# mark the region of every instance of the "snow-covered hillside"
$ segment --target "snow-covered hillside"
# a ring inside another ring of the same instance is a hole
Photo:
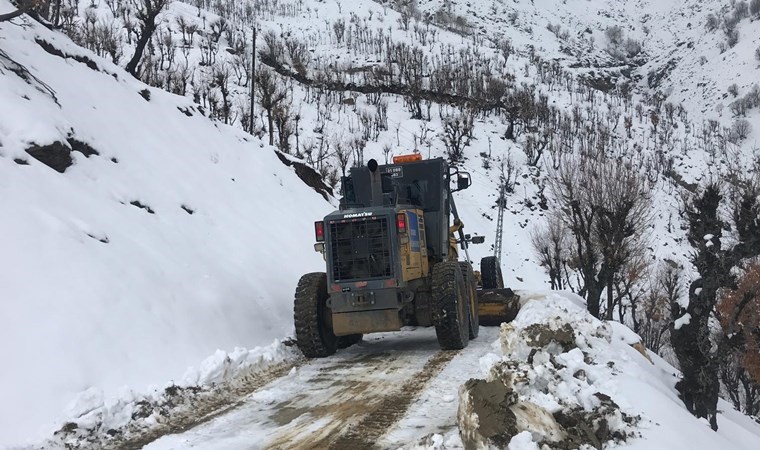
[[[218,349],[264,345],[287,335],[292,327],[292,292],[300,274],[323,268],[322,257],[312,251],[312,222],[333,208],[322,196],[303,183],[276,155],[272,148],[238,130],[207,120],[190,100],[144,86],[121,69],[72,44],[68,39],[29,20],[0,23],[0,294],[4,311],[0,316],[0,443],[8,445],[48,436],[67,414],[81,414],[75,401],[85,390],[88,407],[148,390],[149,385],[198,381],[203,371],[187,371]],[[70,151],[73,164],[61,174],[31,156],[26,150],[61,142],[59,162],[69,154],[69,144],[90,154]],[[0,11],[11,10],[9,2],[1,0]]]
[[[312,222],[334,208],[283,164],[268,143],[267,114],[256,104],[252,131],[248,129],[252,27],[257,29],[258,71],[279,70],[274,79],[287,95],[278,112],[286,121],[273,132],[274,142],[293,160],[304,159],[337,189],[342,168],[416,151],[427,157],[447,157],[445,124],[472,114],[473,128],[458,164],[473,175],[473,187],[455,195],[466,233],[486,235],[486,244],[469,248],[473,262],[492,254],[500,176],[509,177],[502,263],[507,286],[535,290],[549,285],[531,244],[531,233],[542,226],[552,205],[546,175],[562,156],[595,149],[631,156],[653,181],[653,208],[645,258],[686,265],[689,252],[678,211],[680,196],[699,182],[760,160],[757,145],[760,134],[760,63],[753,54],[760,45],[760,21],[746,16],[733,23],[739,40],[729,47],[725,27],[735,12],[729,0],[505,0],[481,1],[265,0],[173,1],[159,17],[159,28],[141,68],[147,87],[120,68],[133,52],[135,37],[123,21],[134,12],[129,1],[102,2],[71,2],[71,22],[86,21],[90,35],[65,30],[82,42],[112,33],[122,40],[117,49],[95,42],[89,51],[76,46],[60,31],[50,31],[26,17],[0,24],[0,295],[7,310],[0,319],[0,359],[7,368],[0,375],[0,445],[38,441],[72,418],[102,419],[117,428],[145,392],[158,392],[169,384],[191,385],[224,379],[228,368],[256,364],[260,357],[293,357],[281,344],[249,351],[235,347],[267,346],[292,331],[292,292],[300,274],[325,269],[321,257],[312,251]],[[659,371],[652,383],[675,405],[667,367],[655,361]],[[13,9],[9,0],[0,0],[0,13]],[[717,27],[709,30],[710,13],[717,17]],[[527,97],[534,109],[518,110]],[[756,104],[738,111],[738,100]],[[341,169],[340,152],[349,154]]]

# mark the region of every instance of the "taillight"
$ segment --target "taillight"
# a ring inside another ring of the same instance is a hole
[[[315,229],[315,233],[316,241],[319,242],[323,242],[325,238],[324,233],[324,222],[322,221],[318,221],[314,223]]]
[[[407,231],[406,214],[404,213],[398,213],[397,216],[397,229],[399,233],[406,233]]]

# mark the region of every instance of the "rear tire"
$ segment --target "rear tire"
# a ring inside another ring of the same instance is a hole
[[[437,318],[435,322],[436,335],[440,346],[445,350],[456,350],[465,348],[469,342],[469,328],[470,310],[464,279],[458,261],[444,261],[435,265],[432,274],[432,293],[435,306],[435,314]]]
[[[470,310],[469,325],[469,339],[472,340],[477,338],[479,334],[479,316],[476,280],[472,266],[469,262],[459,262],[463,277],[468,298],[468,302]]]
[[[344,349],[349,347],[360,342],[363,338],[363,334],[351,334],[353,335],[341,336],[337,337],[337,349]]]
[[[499,262],[495,256],[481,258],[481,277],[483,289],[502,289],[504,285],[501,269]]]
[[[294,317],[297,347],[309,358],[330,356],[335,353],[338,347],[338,338],[333,334],[330,311],[326,304],[328,298],[326,273],[308,273],[300,278],[295,296],[294,309]]]

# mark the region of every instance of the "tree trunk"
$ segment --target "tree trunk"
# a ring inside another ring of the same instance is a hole
[[[606,320],[612,320],[613,318],[614,303],[613,282],[613,278],[611,275],[607,277],[606,287],[607,299],[607,305],[606,312],[605,316]]]
[[[594,281],[586,281],[587,291],[587,308],[589,312],[592,316],[596,318],[600,318],[600,302],[602,290],[600,286]]]
[[[268,124],[269,142],[269,144],[271,147],[274,143],[273,137],[274,131],[272,108],[266,108]]]
[[[128,63],[125,69],[136,78],[138,78],[137,67],[142,57],[145,48],[155,30],[155,16],[151,16],[144,25],[139,38],[136,44],[135,52],[132,58]]]

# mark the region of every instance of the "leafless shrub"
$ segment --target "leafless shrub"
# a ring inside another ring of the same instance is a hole
[[[608,40],[610,45],[616,47],[623,43],[623,32],[622,27],[615,25],[608,27],[605,31],[605,35]]]
[[[734,143],[738,143],[745,140],[752,131],[752,127],[747,119],[737,119],[732,125],[729,134],[729,140]]]
[[[445,117],[443,121],[443,132],[441,138],[446,148],[449,159],[452,163],[463,161],[463,150],[469,145],[472,135],[474,125],[472,112],[464,109],[461,113]]]
[[[287,50],[290,61],[293,68],[297,72],[302,75],[306,75],[306,68],[310,59],[310,55],[306,43],[294,37],[285,38],[285,47]]]
[[[754,16],[760,16],[760,0],[751,0],[749,7],[749,10],[753,17]]]
[[[260,56],[263,62],[273,65],[282,63],[282,58],[284,54],[284,46],[282,41],[274,31],[268,31],[263,35],[264,49],[260,51]]]
[[[711,32],[716,30],[720,24],[720,21],[716,15],[712,13],[711,13],[707,15],[706,20],[705,26],[707,30],[707,31]]]
[[[624,43],[623,48],[627,57],[632,58],[636,56],[641,53],[642,49],[641,43],[635,39],[627,38]]]
[[[738,20],[744,19],[749,16],[749,7],[746,1],[742,0],[738,0],[734,5],[734,17]]]
[[[341,18],[335,21],[332,25],[334,34],[338,45],[342,44],[345,34],[346,27],[345,20]]]

